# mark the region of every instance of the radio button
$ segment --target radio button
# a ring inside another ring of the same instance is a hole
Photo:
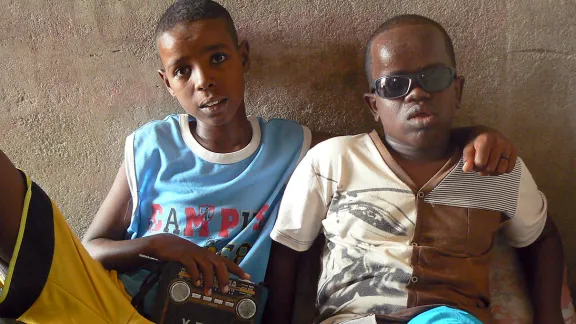
[[[236,310],[239,317],[245,320],[251,319],[251,318],[255,316],[257,308],[255,302],[250,299],[247,298],[240,300],[237,304]]]
[[[186,301],[189,297],[191,292],[191,290],[188,284],[184,281],[175,281],[170,288],[170,296],[173,301],[179,303]]]

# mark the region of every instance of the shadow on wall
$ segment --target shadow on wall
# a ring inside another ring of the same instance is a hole
[[[365,105],[362,97],[368,88],[364,72],[362,48],[356,44],[327,43],[314,45],[302,43],[267,40],[265,36],[258,36],[258,43],[251,43],[252,63],[247,78],[247,89],[246,96],[249,113],[269,118],[279,117],[297,120],[315,130],[335,132],[342,135],[368,131],[374,127],[371,116]]]

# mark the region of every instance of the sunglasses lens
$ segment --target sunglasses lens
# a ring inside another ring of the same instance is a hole
[[[447,67],[436,67],[420,72],[417,77],[420,84],[425,91],[430,92],[439,92],[444,90],[450,86],[454,78],[453,73],[451,69]]]
[[[376,83],[376,91],[379,96],[383,98],[393,98],[400,97],[404,95],[408,92],[410,85],[410,79],[406,77],[400,76],[381,77]]]

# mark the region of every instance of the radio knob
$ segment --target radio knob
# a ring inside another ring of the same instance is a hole
[[[188,284],[184,281],[175,281],[170,288],[170,296],[173,301],[179,303],[186,301],[189,297],[191,293],[191,290]]]
[[[241,300],[237,303],[237,305],[236,309],[238,316],[242,319],[246,320],[250,319],[255,316],[257,309],[257,307],[254,301],[250,299],[246,298]]]

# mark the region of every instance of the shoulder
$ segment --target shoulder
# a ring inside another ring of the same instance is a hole
[[[311,162],[315,164],[320,164],[331,163],[337,161],[348,160],[351,156],[360,155],[364,155],[371,149],[366,149],[374,145],[368,133],[361,134],[348,136],[340,136],[331,138],[320,143],[310,149],[306,157]]]
[[[262,139],[262,143],[267,146],[273,145],[283,149],[293,148],[301,151],[301,157],[307,152],[310,146],[312,137],[311,132],[307,127],[291,120],[277,118],[266,120],[258,117],[258,121],[261,128]]]
[[[150,134],[159,133],[172,132],[176,130],[179,130],[180,126],[181,114],[172,114],[167,116],[161,120],[154,120],[149,122],[135,130],[131,135],[136,136],[143,134]]]
[[[537,189],[537,185],[531,173],[523,160],[518,156],[515,166],[513,170],[510,174],[516,175],[518,179],[521,190],[528,188]]]
[[[140,127],[128,136],[125,143],[125,156],[135,157],[141,154],[147,156],[152,152],[163,149],[177,150],[185,145],[181,132],[182,123],[186,123],[188,120],[187,115],[183,115],[174,114],[168,116],[162,120],[153,120]]]
[[[294,134],[298,135],[303,133],[303,131],[308,128],[294,121],[280,118],[275,118],[267,120],[259,117],[258,120],[263,130],[263,131],[267,132],[284,133],[289,135]]]

